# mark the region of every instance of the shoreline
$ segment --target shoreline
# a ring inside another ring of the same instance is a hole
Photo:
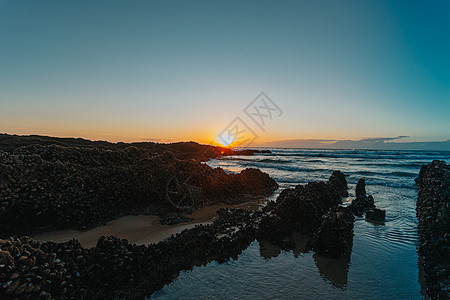
[[[213,219],[217,215],[217,211],[222,208],[240,208],[250,210],[257,210],[263,206],[268,201],[268,197],[252,200],[238,204],[217,204],[206,206],[195,211],[191,215],[182,214],[193,219],[191,222],[183,222],[176,225],[164,225],[160,224],[161,217],[154,215],[130,215],[117,218],[106,223],[106,224],[82,231],[70,229],[64,230],[54,230],[41,233],[32,236],[33,239],[44,242],[51,241],[61,243],[74,239],[78,240],[83,247],[88,248],[96,247],[98,239],[102,236],[114,236],[121,239],[126,239],[129,244],[146,245],[163,241],[178,233],[180,233],[184,230],[193,228],[198,225],[204,225],[211,224]]]

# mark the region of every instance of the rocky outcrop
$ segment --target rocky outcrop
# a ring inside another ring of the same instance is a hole
[[[130,245],[127,241],[112,237],[101,237],[95,247],[86,250],[75,240],[64,243],[40,242],[27,237],[0,240],[0,299],[28,298],[50,299],[91,298],[105,299],[120,298],[144,298],[174,279],[181,270],[191,269],[194,265],[203,264],[213,260],[221,262],[234,258],[256,238],[272,241],[286,249],[292,248],[295,244],[289,234],[295,231],[306,233],[311,239],[312,249],[323,256],[340,257],[349,252],[353,235],[353,217],[349,210],[338,206],[341,198],[334,186],[326,183],[315,182],[282,191],[276,202],[268,205],[263,211],[232,210],[221,209],[212,224],[199,226],[182,232],[160,243],[148,245]]]
[[[86,148],[75,147],[30,145],[16,149],[13,154],[0,150],[0,236],[7,236],[11,234],[24,234],[50,228],[58,229],[62,228],[85,229],[124,215],[146,212],[159,213],[176,209],[167,200],[168,192],[174,192],[170,196],[177,205],[187,205],[192,208],[220,202],[235,203],[246,201],[246,195],[268,195],[279,186],[267,174],[255,169],[247,169],[238,174],[227,174],[220,168],[214,169],[193,159],[179,160],[173,152],[167,151],[161,154],[155,154],[139,147],[128,147],[123,150],[114,150],[90,147]],[[169,187],[169,181],[174,185]]]
[[[345,175],[338,170],[334,171],[329,179],[328,184],[332,186],[337,190],[341,197],[348,197],[348,187],[347,182],[345,178]]]
[[[28,237],[0,240],[0,299],[51,299],[90,298],[101,299],[124,298],[143,298],[172,280],[181,270],[190,269],[196,264],[203,264],[212,260],[225,261],[231,257],[236,257],[256,236],[256,221],[259,217],[258,213],[241,210],[219,210],[217,218],[212,225],[199,226],[176,235],[166,241],[146,246],[129,245],[127,241],[111,237],[101,237],[95,248],[85,249],[75,240],[64,243],[38,242]]]
[[[365,188],[365,179],[361,178],[358,182],[356,186],[355,193],[356,191],[356,197],[349,206],[355,215],[360,216],[369,209],[373,209],[375,207],[373,198],[371,195],[367,196]]]
[[[198,181],[198,185],[202,188],[207,197],[219,199],[225,203],[232,203],[236,201],[236,197],[242,201],[242,195],[246,194],[251,195],[269,195],[278,188],[278,184],[266,173],[261,172],[259,169],[249,168],[243,170],[237,174],[227,174],[222,168],[217,168],[208,173],[208,175]]]
[[[204,145],[194,142],[179,142],[166,144],[157,142],[111,143],[106,141],[95,141],[79,138],[63,138],[34,135],[22,136],[18,135],[0,134],[0,150],[10,153],[12,153],[18,148],[26,146],[35,145],[47,146],[54,145],[65,147],[92,148],[99,148],[107,150],[123,150],[129,147],[134,147],[146,152],[157,154],[161,154],[167,151],[171,151],[179,159],[195,159],[201,161],[208,161],[209,159],[227,155],[251,155],[263,153],[271,153],[270,150],[254,150],[250,149],[240,150],[233,150],[229,148],[210,145]]]
[[[314,250],[322,255],[334,257],[339,257],[343,256],[345,252],[349,250],[352,243],[353,233],[353,216],[348,214],[348,209],[338,208],[341,201],[341,197],[339,191],[347,184],[344,177],[345,184],[336,185],[335,179],[340,175],[334,172],[328,183],[318,182],[309,183],[305,185],[299,185],[292,189],[286,189],[281,192],[275,203],[270,204],[265,208],[266,213],[262,218],[260,228],[258,232],[258,238],[266,240],[284,249],[291,249],[295,247],[295,243],[292,237],[292,232],[299,232],[309,237],[314,237],[309,243]],[[329,237],[334,237],[330,240],[337,242],[334,246],[324,240]]]
[[[416,210],[417,211],[419,242],[419,253],[425,274],[428,295],[433,299],[450,299],[450,166],[443,161],[434,160],[431,164],[422,166],[416,182],[419,191]]]
[[[312,249],[322,256],[337,258],[341,257],[351,249],[353,240],[353,236],[354,216],[349,208],[337,207],[331,210],[326,216],[323,222],[316,233],[314,235],[312,239]]]
[[[380,209],[376,208],[373,197],[372,195],[367,195],[365,187],[365,179],[361,178],[358,182],[355,189],[356,197],[349,206],[349,208],[353,213],[355,215],[361,217],[365,213],[366,220],[371,221],[377,223],[384,223],[385,219],[385,211]]]
[[[386,211],[376,208],[372,208],[366,211],[366,220],[370,220],[368,221],[383,223],[385,220]]]

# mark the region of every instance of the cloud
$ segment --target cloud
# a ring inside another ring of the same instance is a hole
[[[388,150],[425,150],[432,151],[436,150],[441,151],[450,151],[450,139],[441,141],[425,142],[398,142],[398,140],[410,137],[408,136],[398,136],[396,137],[385,137],[367,138],[356,140],[342,140],[308,139],[279,140],[256,145],[254,146],[274,147],[297,148],[317,148],[340,149],[353,149]]]
[[[395,137],[385,137],[369,138],[365,138],[358,141],[366,142],[379,143],[384,143],[388,141],[396,140],[400,139],[409,138],[409,136],[399,136]]]

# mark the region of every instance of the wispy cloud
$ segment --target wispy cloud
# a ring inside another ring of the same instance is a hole
[[[362,149],[385,150],[437,150],[450,151],[450,138],[442,141],[424,142],[402,142],[396,141],[410,137],[408,136],[398,136],[396,137],[383,137],[367,138],[356,140],[336,140],[314,139],[298,139],[273,141],[258,145],[259,146],[274,147],[279,147],[310,148],[319,148],[342,149]]]
[[[368,138],[360,139],[359,141],[365,142],[380,143],[384,143],[388,141],[398,140],[400,139],[409,138],[409,136],[398,136],[396,137],[384,137]]]

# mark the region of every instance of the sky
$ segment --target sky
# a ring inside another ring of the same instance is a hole
[[[450,139],[450,1],[308,1],[12,1],[0,0],[0,132],[16,134],[37,134],[66,137],[80,137],[113,141],[176,141],[221,142],[220,133],[227,133],[236,118],[251,131],[257,142],[317,140],[322,141],[361,140],[371,138],[389,139],[401,136],[400,142],[421,142],[444,141]],[[248,106],[252,109],[262,91],[277,108],[275,112],[258,105],[266,121],[263,127],[257,124],[259,116],[249,113]]]

